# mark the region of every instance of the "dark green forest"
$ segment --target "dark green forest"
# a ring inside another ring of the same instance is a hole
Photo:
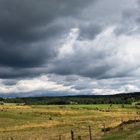
[[[20,103],[28,105],[51,105],[56,104],[60,105],[69,104],[131,104],[133,102],[140,101],[140,92],[136,92],[134,93],[127,93],[111,95],[88,95],[70,96],[63,96],[59,97],[55,96],[51,97],[34,97],[16,98],[2,98],[1,96],[0,101],[2,103],[15,103],[20,104]]]

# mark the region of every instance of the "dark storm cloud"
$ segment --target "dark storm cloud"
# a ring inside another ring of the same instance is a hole
[[[57,23],[57,19],[74,16],[78,15],[79,11],[84,8],[82,7],[88,4],[91,0],[86,1],[82,0],[73,0],[69,1],[59,0],[59,2],[56,0],[47,1],[43,0],[37,1],[39,0],[25,0],[21,1],[15,0],[1,0],[0,3],[0,66],[21,67],[38,67],[41,65],[45,64],[47,60],[51,57],[56,55],[56,44],[51,41],[53,40],[58,41],[56,40],[62,36],[60,35],[67,31],[69,27],[64,26],[61,24]]]
[[[28,44],[24,45],[19,45],[21,46],[12,45],[1,45],[0,48],[0,65],[3,66],[20,67],[32,67],[40,65],[45,61],[44,58],[47,53],[43,51],[43,47],[41,46],[36,46],[32,47],[32,45]]]
[[[60,17],[71,16],[76,13],[84,6],[90,2],[90,0],[86,1],[82,0],[73,0],[69,1],[59,0],[59,2],[56,0],[47,1],[41,0],[40,1],[34,0],[25,0],[21,1],[15,0],[8,1],[10,0],[1,0],[0,3],[0,36],[2,40],[14,42],[23,41],[23,42],[35,40],[39,38],[42,38],[41,34],[38,29],[42,26],[45,26],[52,22],[55,19]]]
[[[25,68],[19,68],[15,67],[17,68],[5,67],[1,67],[0,70],[0,77],[3,79],[9,79],[9,78],[13,80],[16,79],[28,78],[26,77],[30,78],[35,77],[39,75],[47,73],[47,69],[44,67],[39,67]]]
[[[0,71],[0,77],[4,79],[8,78],[6,79],[13,78],[20,78],[18,77],[23,78],[25,77],[28,76],[30,77],[34,75],[33,73],[35,72],[32,73],[23,69],[22,70],[18,69],[9,68],[5,67],[7,68],[1,68]]]

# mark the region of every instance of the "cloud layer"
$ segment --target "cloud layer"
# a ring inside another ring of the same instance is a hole
[[[86,94],[112,94],[116,93],[138,91],[140,88],[139,82],[140,72],[140,53],[139,49],[140,45],[140,0],[118,0],[120,1],[110,0],[107,1],[103,0],[60,0],[59,2],[56,0],[39,0],[24,0],[20,2],[17,0],[1,0],[0,3],[0,94],[11,96],[14,94],[21,96],[53,95]]]

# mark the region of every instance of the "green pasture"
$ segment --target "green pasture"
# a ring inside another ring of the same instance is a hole
[[[91,126],[92,132],[94,139],[100,139],[105,135],[102,131],[103,126],[112,128],[118,126],[121,122],[123,118],[124,121],[136,119],[134,118],[140,119],[140,109],[132,105],[110,104],[105,104],[83,105],[34,105],[30,106],[13,104],[5,104],[0,106],[0,140],[42,140],[46,139],[47,140],[59,140],[59,136],[61,136],[62,140],[70,140],[70,132],[73,128],[75,136],[75,139],[78,139],[78,136],[81,136],[83,140],[89,140],[89,132],[88,127]],[[112,132],[112,136],[104,138],[111,140],[111,138],[109,138],[114,136]],[[116,140],[114,138],[112,140]]]

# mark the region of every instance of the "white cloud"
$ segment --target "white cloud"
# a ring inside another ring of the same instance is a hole
[[[41,91],[49,91],[56,92],[60,91],[58,92],[62,92],[77,91],[75,90],[70,89],[70,86],[63,86],[63,84],[57,84],[56,82],[50,81],[49,81],[48,77],[44,75],[44,76],[37,77],[32,79],[28,79],[20,80],[17,82],[17,84],[10,86],[12,85],[4,85],[1,79],[0,88],[0,92],[3,93],[10,93],[14,92],[15,93],[26,92]]]
[[[65,41],[64,39],[64,42],[62,46],[59,50],[59,56],[58,57],[62,59],[68,55],[71,55],[73,52],[73,46],[77,38],[79,33],[79,29],[77,28],[72,28],[69,33],[66,39]]]

